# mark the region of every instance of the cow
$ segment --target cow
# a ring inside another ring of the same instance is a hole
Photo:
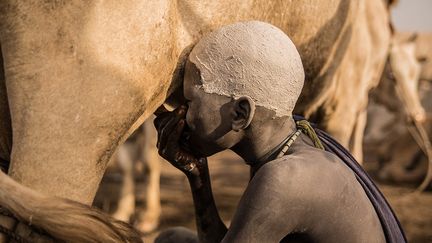
[[[432,33],[428,32],[417,32],[416,35],[417,36],[414,41],[416,46],[416,58],[421,62],[421,67],[420,80],[425,80],[432,81],[432,44],[431,46],[432,40]],[[407,39],[414,34],[410,32],[403,32],[397,34],[397,38],[401,40]]]
[[[415,120],[420,124],[425,124],[429,126],[430,121],[424,108],[423,105],[430,106],[430,101],[429,97],[431,91],[425,80],[421,85],[422,89],[419,91],[419,82],[421,79],[422,70],[421,65],[427,60],[417,55],[418,51],[417,40],[418,35],[414,34],[408,37],[404,34],[396,34],[393,40],[388,62],[378,87],[371,92],[370,96],[371,101],[368,108],[369,116],[367,128],[364,142],[366,146],[365,153],[369,155],[369,160],[377,160],[380,168],[378,173],[379,179],[401,183],[411,183],[418,182],[425,176],[427,169],[427,163],[423,153],[408,128],[407,122]]]
[[[145,121],[142,125],[135,130],[125,143],[121,145],[109,165],[115,169],[120,170],[123,178],[121,185],[117,208],[112,216],[117,219],[125,222],[129,222],[136,209],[135,205],[136,199],[135,193],[136,177],[143,174],[144,170],[143,167],[147,168],[148,173],[145,173],[148,177],[146,185],[146,192],[145,197],[146,207],[144,211],[138,211],[136,214],[136,225],[137,229],[144,233],[152,232],[158,225],[161,213],[160,192],[160,181],[161,159],[158,154],[156,146],[156,140],[157,136],[152,117]],[[140,164],[142,169],[138,169]]]
[[[153,118],[149,118],[139,127],[131,135],[124,144],[120,145],[112,160],[109,163],[107,171],[112,170],[121,172],[122,181],[116,210],[112,214],[113,218],[129,223],[133,215],[136,220],[135,225],[139,232],[148,233],[156,229],[159,223],[159,218],[161,213],[160,192],[160,184],[159,186],[161,165],[162,159],[159,157],[156,146],[156,131],[153,125]],[[137,179],[144,176],[147,180],[145,194],[145,199],[146,205],[145,210],[135,212],[136,196],[135,187]],[[96,198],[105,202],[109,199],[98,191]]]
[[[258,20],[271,23],[287,33],[298,48],[306,71],[306,84],[297,107],[297,112],[317,122],[347,147],[352,140],[361,139],[366,118],[367,93],[370,88],[376,85],[383,69],[390,38],[388,5],[386,1],[366,0],[349,1],[335,0],[263,1],[205,1],[189,0],[148,2],[144,1],[119,2],[115,1],[19,1],[5,0],[0,2],[0,42],[2,55],[2,108],[1,143],[3,160],[10,163],[8,174],[0,173],[0,205],[13,213],[16,218],[40,228],[56,239],[72,241],[138,241],[139,237],[124,225],[88,208],[92,201],[108,162],[118,146],[181,85],[182,67],[188,49],[205,34],[221,26],[239,21]],[[16,223],[13,219],[3,216],[0,221],[10,228]]]

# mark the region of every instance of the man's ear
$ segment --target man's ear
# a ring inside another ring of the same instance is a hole
[[[239,131],[243,129],[246,129],[250,124],[254,116],[255,110],[255,103],[250,97],[246,96],[243,96],[235,99],[232,114],[233,115],[232,120],[232,129],[235,131]]]

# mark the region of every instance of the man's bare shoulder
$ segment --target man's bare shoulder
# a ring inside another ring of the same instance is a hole
[[[306,150],[298,150],[293,153],[267,163],[259,169],[255,176],[259,179],[261,183],[270,184],[274,187],[279,187],[284,188],[285,195],[289,195],[289,192],[306,191],[317,194],[319,190],[324,190],[329,194],[337,194],[349,187],[353,186],[357,189],[359,185],[353,172],[336,156],[328,152],[311,147]]]

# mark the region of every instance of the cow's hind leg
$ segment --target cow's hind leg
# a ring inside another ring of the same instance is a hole
[[[0,2],[0,37],[13,134],[13,149],[11,155],[10,176],[22,184],[45,194],[66,198],[90,205],[93,199],[108,162],[118,145],[165,99],[175,64],[174,57],[178,54],[172,38],[173,33],[170,28],[171,5],[166,1],[149,4],[138,2],[117,8],[115,2],[77,2],[73,1],[51,2],[20,2],[5,0]],[[167,69],[163,72],[157,69],[154,63],[166,63]],[[143,22],[143,17],[149,20]],[[151,39],[147,33],[152,33]],[[152,48],[157,45],[162,48]]]
[[[56,211],[60,227],[56,228],[59,238],[70,240],[71,230],[89,232],[87,236],[80,232],[76,237],[82,237],[76,242],[87,242],[94,238],[104,241],[104,235],[110,234],[121,237],[125,233],[118,222],[102,216],[98,222],[106,221],[110,224],[99,224],[106,230],[86,229],[95,218],[92,210],[86,206],[91,204],[108,162],[118,145],[153,111],[164,101],[179,52],[174,41],[172,9],[170,1],[159,1],[151,4],[139,2],[123,5],[108,1],[48,1],[42,2],[1,0],[0,5],[0,39],[13,134],[13,148],[11,154],[9,174],[15,181],[51,200],[65,198],[63,205],[70,210]],[[12,195],[13,190],[7,191],[3,182],[0,189],[2,207]],[[43,217],[37,222],[33,216],[31,225],[42,226],[48,223]],[[73,220],[74,210],[83,211],[81,219]],[[49,203],[54,208],[46,208],[46,213],[59,209],[58,205]],[[27,206],[38,206],[37,202],[27,201]],[[164,73],[158,68],[163,66],[155,63],[164,63]],[[25,197],[16,197],[19,203]],[[32,191],[22,189],[27,194]]]

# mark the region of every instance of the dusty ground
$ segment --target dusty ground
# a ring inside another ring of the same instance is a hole
[[[409,242],[432,242],[432,193],[412,194],[413,188],[399,187],[388,185],[379,185],[386,196],[402,223],[408,237]],[[249,177],[249,171],[247,166],[236,156],[229,152],[225,152],[210,158],[210,169],[216,202],[222,217],[227,224],[234,211],[247,182]],[[184,226],[193,229],[195,228],[194,215],[190,191],[185,177],[170,165],[165,161],[162,166],[161,191],[162,206],[163,210],[159,231],[172,226]],[[95,202],[95,204],[105,208],[105,210],[112,211],[115,204],[117,189],[120,181],[118,176],[108,175],[103,184]],[[144,181],[140,181],[137,189],[138,205],[141,210],[144,206]],[[159,232],[155,232],[143,237],[146,242],[152,242]]]

